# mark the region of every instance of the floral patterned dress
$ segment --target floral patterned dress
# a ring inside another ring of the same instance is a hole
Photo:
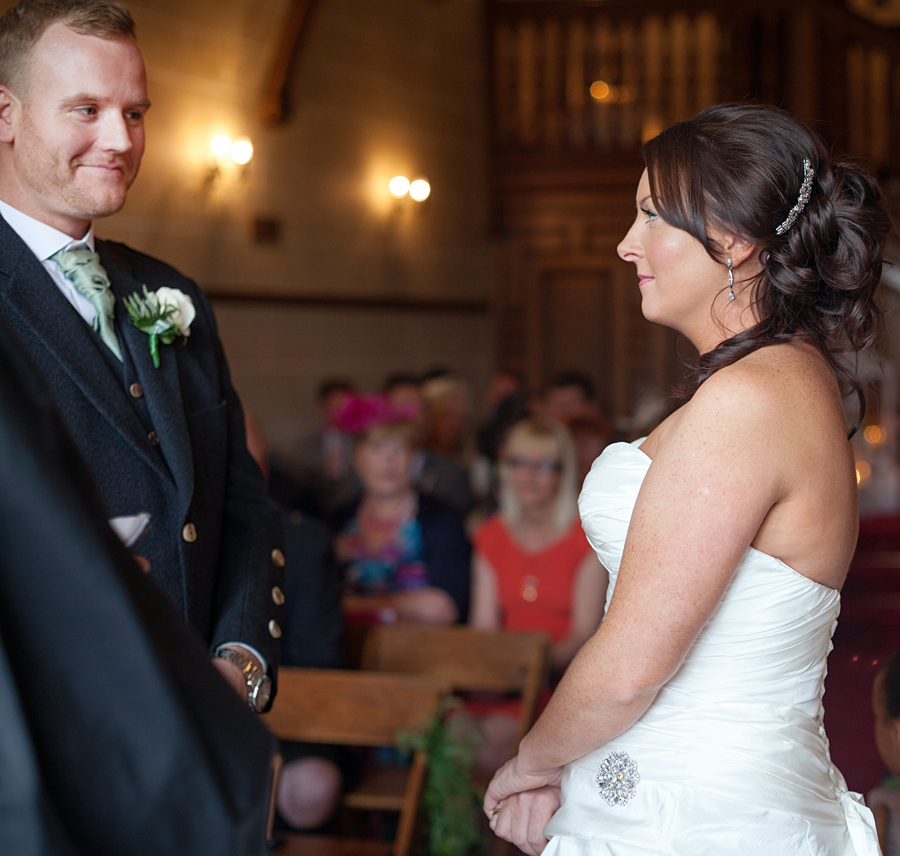
[[[357,594],[370,595],[390,593],[407,590],[422,589],[428,586],[427,570],[423,560],[423,539],[422,528],[414,506],[409,514],[398,520],[380,521],[361,511],[346,524],[337,537],[335,547],[338,560],[344,570],[344,578],[349,590]]]

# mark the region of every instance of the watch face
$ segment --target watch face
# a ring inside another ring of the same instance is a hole
[[[254,695],[251,699],[251,707],[258,712],[264,710],[268,703],[271,693],[271,680],[268,676],[264,676],[259,685]]]

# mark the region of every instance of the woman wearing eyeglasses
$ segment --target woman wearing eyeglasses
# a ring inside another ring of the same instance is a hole
[[[572,436],[562,424],[552,420],[528,418],[512,426],[500,454],[500,510],[478,529],[474,537],[473,585],[470,624],[479,629],[538,630],[548,632],[553,642],[553,670],[560,674],[598,627],[603,613],[608,576],[582,531],[577,508],[577,464]],[[482,720],[490,741],[479,757],[479,766],[494,769],[514,754],[518,713],[510,706],[497,706]]]

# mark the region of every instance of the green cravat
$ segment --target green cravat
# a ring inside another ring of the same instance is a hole
[[[64,274],[81,294],[87,298],[95,308],[97,313],[93,322],[93,329],[98,332],[102,340],[121,362],[123,358],[114,328],[114,312],[115,300],[107,273],[100,263],[98,253],[85,249],[60,250],[50,258],[58,263]]]

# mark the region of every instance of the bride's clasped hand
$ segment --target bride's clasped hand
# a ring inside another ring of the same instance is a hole
[[[493,778],[486,792],[484,803],[484,810],[489,817],[496,817],[495,811],[501,803],[514,794],[544,787],[558,788],[562,779],[563,767],[558,767],[545,771],[527,771],[523,767],[520,754],[503,765]]]

